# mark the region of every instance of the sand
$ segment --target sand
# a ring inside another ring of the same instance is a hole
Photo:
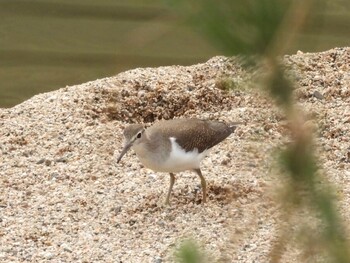
[[[289,140],[284,115],[265,94],[253,88],[255,71],[242,69],[238,58],[214,57],[205,63],[186,67],[180,66],[135,69],[110,77],[37,95],[13,108],[0,109],[0,262],[145,262],[158,263],[174,261],[174,253],[184,239],[195,239],[211,262],[268,262],[271,249],[276,239],[276,231],[279,227],[280,206],[273,198],[276,181],[274,153],[279,146]],[[339,210],[346,224],[350,223],[350,54],[350,48],[336,48],[322,53],[299,53],[283,58],[300,86],[295,90],[296,101],[316,128],[315,139],[321,167],[338,192]],[[131,150],[118,165],[116,159],[122,147],[122,131],[127,123],[139,122],[150,123],[161,119],[177,118],[182,116],[244,122],[229,138],[212,149],[210,156],[203,161],[201,168],[209,187],[208,204],[201,204],[200,180],[194,172],[177,173],[170,206],[163,205],[169,184],[169,174],[155,172],[143,167]],[[301,251],[292,246],[286,255],[285,262],[301,262]],[[223,89],[223,81],[230,79],[233,89],[229,91]]]

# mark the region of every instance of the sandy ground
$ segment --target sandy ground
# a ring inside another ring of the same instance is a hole
[[[255,89],[245,88],[246,83],[251,83],[253,74],[240,68],[238,61],[217,56],[205,63],[187,67],[179,66],[137,69],[125,72],[112,77],[86,83],[35,96],[21,104],[9,109],[0,109],[0,262],[174,262],[173,254],[182,241],[188,238],[196,239],[211,262],[268,262],[269,253],[275,240],[278,221],[279,207],[271,198],[276,180],[273,172],[274,160],[272,152],[287,139],[284,116],[273,105],[271,101]],[[297,102],[317,128],[316,139],[323,169],[339,193],[339,209],[348,225],[350,221],[350,96],[350,48],[337,48],[326,52],[310,54],[302,53],[284,57],[284,62],[291,68],[300,87],[295,91]],[[245,122],[231,136],[212,150],[210,156],[202,162],[202,170],[209,186],[209,202],[201,205],[200,181],[193,172],[185,172],[177,174],[170,207],[163,207],[163,203],[169,183],[169,175],[154,172],[141,166],[134,153],[129,152],[118,165],[115,160],[122,146],[122,130],[128,122],[152,122],[162,118],[171,118],[185,116]],[[301,262],[301,255],[297,248],[291,248],[283,262]],[[229,92],[221,89],[222,80],[231,77],[236,88]]]

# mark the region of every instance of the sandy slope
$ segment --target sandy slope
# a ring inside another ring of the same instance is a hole
[[[251,81],[252,75],[241,68],[237,62],[221,57],[216,57],[205,63],[188,67],[175,66],[171,67],[136,69],[111,77],[38,95],[12,109],[0,109],[0,262],[171,262],[174,250],[184,238],[192,237],[198,240],[210,258],[228,262],[267,262],[278,224],[279,207],[271,200],[272,188],[276,181],[270,170],[274,162],[271,156],[276,146],[287,140],[283,116],[270,101],[253,89],[239,89],[229,92],[220,89],[220,80],[225,76],[232,76],[238,88]],[[317,141],[324,170],[339,191],[340,209],[346,220],[350,222],[350,98],[350,48],[340,48],[321,53],[286,56],[283,60],[292,68],[300,86],[296,93],[300,106],[304,108],[313,123],[317,126]],[[202,171],[209,185],[209,202],[204,206],[200,204],[199,180],[194,173],[186,172],[177,175],[170,207],[162,207],[169,182],[169,176],[143,168],[134,154],[128,153],[118,166],[115,161],[122,144],[122,130],[126,123],[136,121],[151,122],[160,118],[171,118],[188,116],[246,122],[231,137],[213,149],[210,156],[202,164]],[[300,262],[299,250],[289,249],[285,262]]]

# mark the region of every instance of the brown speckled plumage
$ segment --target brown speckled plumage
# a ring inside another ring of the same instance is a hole
[[[161,121],[154,124],[154,125],[147,129],[147,133],[152,135],[152,137],[158,137],[158,142],[161,136],[166,140],[169,140],[169,137],[175,137],[177,142],[186,152],[191,151],[197,148],[199,153],[211,148],[222,141],[230,135],[234,131],[237,126],[233,126],[225,124],[224,122],[195,119],[176,119],[174,120]]]

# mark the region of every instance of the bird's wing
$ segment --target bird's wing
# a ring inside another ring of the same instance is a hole
[[[182,119],[173,123],[173,125],[168,125],[168,128],[165,132],[166,136],[171,137],[175,137],[177,142],[181,147],[187,151],[191,151],[195,148],[197,148],[199,153],[200,153],[207,149],[211,148],[222,141],[230,135],[234,131],[237,126],[229,126],[223,122],[215,121],[204,120],[190,119]],[[175,125],[176,129],[175,130],[172,126]]]

